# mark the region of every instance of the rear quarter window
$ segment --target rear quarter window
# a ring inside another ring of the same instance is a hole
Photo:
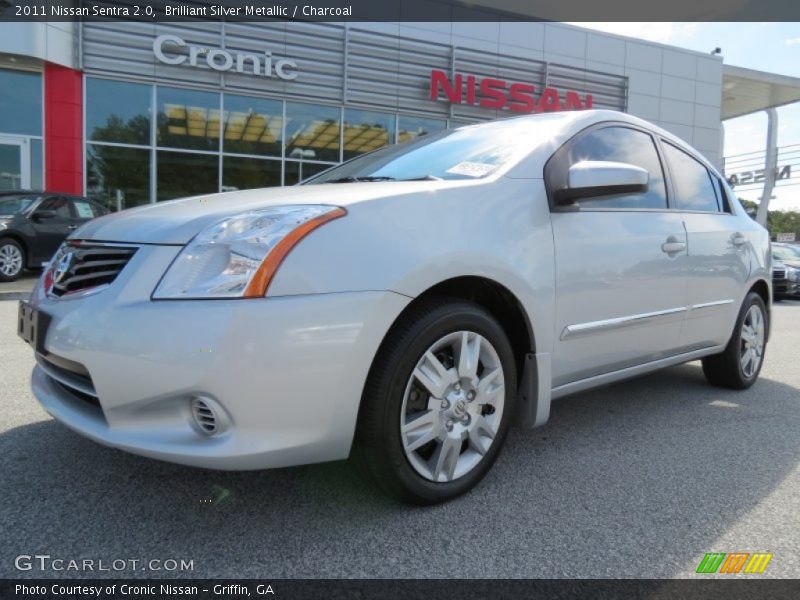
[[[675,190],[676,207],[680,210],[712,212],[719,212],[723,211],[719,183],[715,184],[709,171],[703,164],[682,150],[667,142],[663,146]]]

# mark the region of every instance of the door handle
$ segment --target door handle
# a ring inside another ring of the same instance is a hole
[[[738,232],[733,235],[731,239],[732,243],[736,246],[740,246],[744,245],[747,241],[746,236]]]
[[[669,254],[673,254],[684,251],[686,248],[686,243],[678,240],[678,238],[674,236],[669,236],[666,241],[661,247],[663,252]]]
[[[68,228],[70,230],[74,230],[78,228],[78,225],[69,225]]]

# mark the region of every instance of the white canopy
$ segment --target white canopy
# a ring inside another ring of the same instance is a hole
[[[770,108],[777,107],[795,102],[800,101],[800,78],[787,76],[723,64],[722,108],[721,115],[723,120],[734,118]]]

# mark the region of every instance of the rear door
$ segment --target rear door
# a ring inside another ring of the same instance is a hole
[[[73,205],[73,213],[72,230],[76,229],[87,222],[105,213],[103,211],[100,206],[84,198],[75,197],[70,199]]]
[[[556,307],[553,379],[555,387],[565,384],[659,359],[675,353],[680,344],[680,331],[686,305],[686,235],[680,214],[669,206],[663,166],[654,137],[649,132],[624,124],[604,124],[581,133],[559,150],[549,161],[545,173],[549,190],[558,188],[570,165],[583,160],[624,162],[645,168],[651,177],[648,192],[579,200],[574,205],[551,208],[556,262]]]
[[[682,334],[682,346],[689,350],[727,343],[739,308],[743,289],[748,279],[750,268],[746,236],[737,229],[738,218],[731,211],[725,187],[718,176],[697,157],[665,140],[661,141],[674,191],[676,206],[680,210],[688,235],[687,286],[687,302],[688,310]]]

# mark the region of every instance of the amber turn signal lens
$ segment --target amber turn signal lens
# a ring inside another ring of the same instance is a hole
[[[300,241],[315,229],[328,222],[346,215],[346,210],[340,207],[303,223],[286,235],[269,253],[251,279],[244,292],[242,297],[249,298],[263,297],[266,293],[273,278],[285,258]]]

